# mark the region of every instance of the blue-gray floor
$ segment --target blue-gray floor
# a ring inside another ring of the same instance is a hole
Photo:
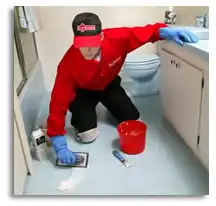
[[[126,168],[116,159],[112,156],[112,150],[118,148],[118,137],[115,126],[107,122],[106,113],[100,106],[98,107],[100,136],[95,142],[89,145],[80,145],[74,140],[72,128],[68,127],[68,144],[74,151],[83,152],[89,152],[90,156],[89,161],[89,167],[86,169],[82,169],[83,181],[71,190],[67,192],[63,192],[58,189],[61,182],[68,179],[76,171],[73,169],[68,169],[56,168],[53,163],[55,158],[51,152],[49,159],[43,162],[34,161],[35,170],[33,176],[28,177],[24,194],[27,195],[205,195],[209,193],[208,173],[188,148],[180,137],[172,129],[167,122],[163,118],[159,95],[145,98],[136,98],[136,104],[148,127],[147,134],[147,143],[145,152],[139,155],[133,156],[125,155],[134,166],[131,168]],[[48,97],[44,99],[40,117],[47,113],[48,101]]]

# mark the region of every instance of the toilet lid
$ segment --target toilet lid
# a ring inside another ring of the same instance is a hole
[[[137,64],[135,63],[141,64],[139,63],[146,64],[150,64],[159,62],[160,60],[159,56],[158,56],[155,54],[137,54],[131,53],[127,55],[125,62],[127,64]]]

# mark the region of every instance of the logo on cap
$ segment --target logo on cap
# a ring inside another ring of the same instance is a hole
[[[94,25],[86,25],[82,23],[83,24],[78,25],[77,27],[77,31],[83,32],[88,31],[92,31],[96,30],[96,26]]]

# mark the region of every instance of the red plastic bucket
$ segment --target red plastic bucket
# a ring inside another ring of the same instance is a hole
[[[119,124],[117,128],[119,134],[120,142],[120,147],[122,151],[123,152],[129,154],[138,154],[143,152],[145,148],[146,142],[146,133],[147,127],[143,122],[134,120],[128,120],[130,121],[125,121]]]

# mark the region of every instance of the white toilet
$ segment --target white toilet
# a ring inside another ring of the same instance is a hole
[[[143,96],[157,94],[159,91],[158,85],[159,83],[159,75],[160,57],[155,54],[139,54],[134,52],[130,52],[132,53],[128,54],[122,69],[123,73],[123,82],[122,84],[125,89],[129,94],[130,92],[132,96]],[[124,78],[129,78],[130,80],[129,82],[125,81],[124,83]]]

